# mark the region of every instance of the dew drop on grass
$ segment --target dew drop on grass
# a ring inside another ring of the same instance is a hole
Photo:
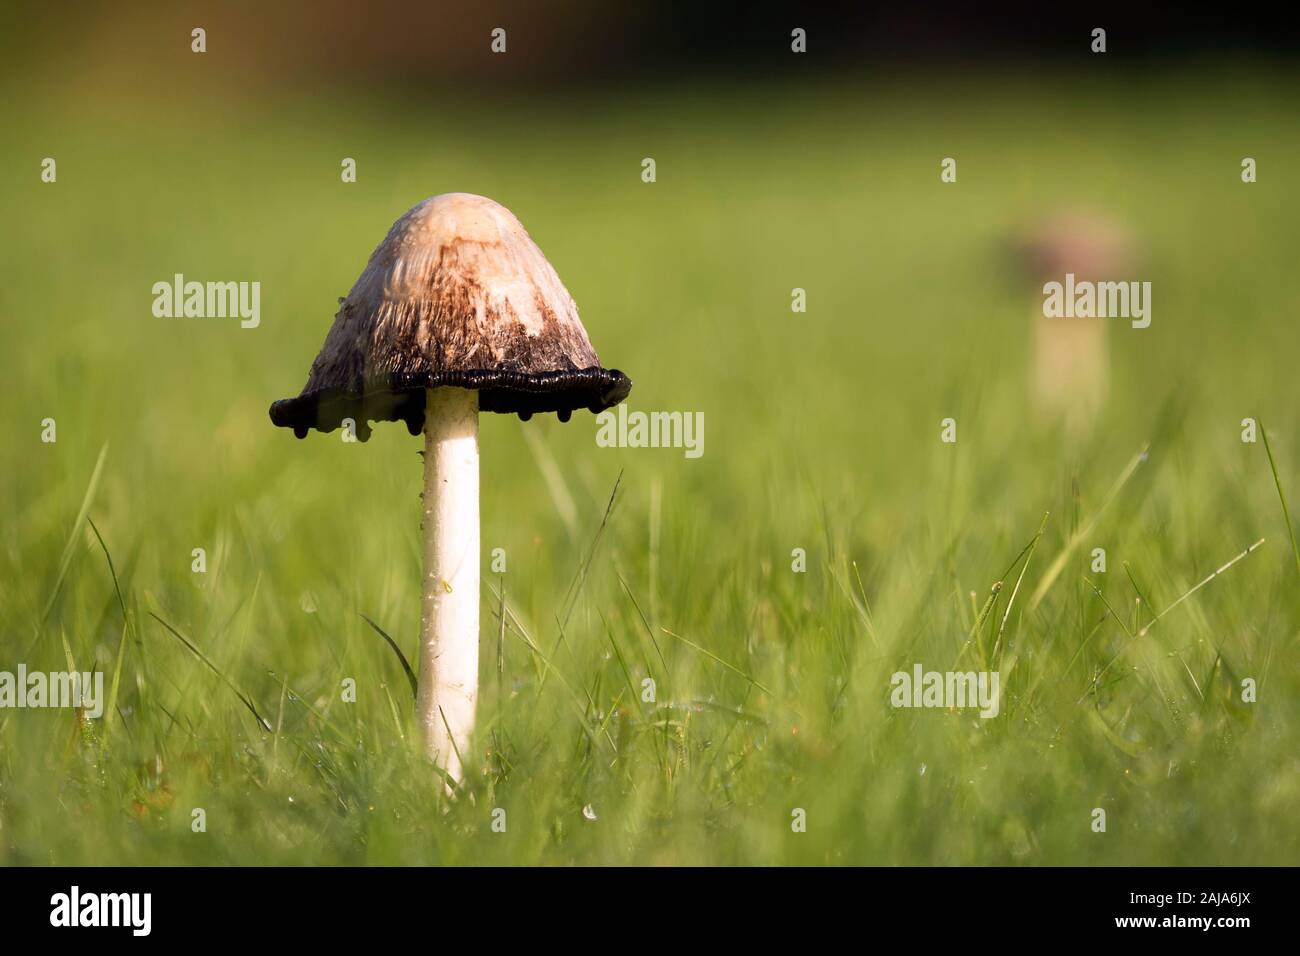
[[[582,814],[585,819],[592,821],[596,821],[598,818],[591,804],[586,804],[582,810]]]

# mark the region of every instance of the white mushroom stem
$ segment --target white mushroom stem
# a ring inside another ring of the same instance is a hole
[[[474,724],[478,685],[480,557],[478,394],[475,390],[444,387],[428,390],[426,399],[423,509],[424,563],[421,641],[417,703],[417,714],[429,756],[454,779],[460,781]]]

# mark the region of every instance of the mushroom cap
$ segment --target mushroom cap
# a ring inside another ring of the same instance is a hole
[[[1075,208],[1058,212],[1048,217],[1034,229],[1025,231],[1018,239],[1022,267],[1035,279],[1061,278],[1066,272],[1085,280],[1100,280],[1115,277],[1112,273],[1129,268],[1135,259],[1134,235],[1122,222],[1098,211],[1085,208]]]
[[[482,196],[452,192],[424,200],[398,219],[375,251],[337,313],[300,396],[272,403],[271,421],[304,437],[310,427],[328,433],[349,417],[358,423],[358,437],[367,437],[367,421],[404,421],[413,435],[423,430],[426,388],[449,386],[478,390],[481,411],[519,414],[525,419],[538,412],[557,412],[564,421],[579,407],[597,412],[622,402],[632,385],[622,371],[602,368],[580,319],[575,301],[517,218],[505,207]]]

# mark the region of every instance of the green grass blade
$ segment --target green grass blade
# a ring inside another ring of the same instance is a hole
[[[1290,517],[1289,510],[1274,457],[1270,445],[1267,431],[1261,419],[1259,426],[1264,442],[1266,452],[1283,512],[1284,517],[1297,567],[1297,573],[1300,574],[1300,545],[1298,545],[1293,523]]]
[[[231,689],[255,718],[261,728],[268,732],[273,732],[274,728],[258,711],[249,696],[245,693],[216,666],[202,651],[176,629],[158,615],[151,611],[150,616],[160,624],[183,644]]]
[[[387,643],[399,660],[409,684],[413,697],[418,696],[418,682],[417,677],[403,652],[391,636],[384,631],[377,623],[364,614],[358,615]]]
[[[72,525],[60,559],[56,580],[42,612],[42,622],[47,619],[60,592],[73,555],[76,541],[82,527],[82,523],[87,517],[99,483],[108,447],[106,442],[100,451],[76,518]]]

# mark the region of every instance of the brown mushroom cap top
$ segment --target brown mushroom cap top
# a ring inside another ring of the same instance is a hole
[[[603,410],[624,400],[632,384],[619,370],[602,368],[578,315],[576,304],[548,261],[510,210],[487,198],[464,193],[449,193],[424,200],[399,218],[375,251],[336,315],[300,396],[275,402],[270,409],[271,420],[303,437],[311,427],[330,432],[349,416],[358,423],[358,437],[366,437],[366,421],[403,420],[414,435],[422,429],[426,388],[450,386],[479,390],[480,410],[521,414],[556,411],[564,421],[574,409]]]
[[[1135,259],[1134,236],[1124,224],[1097,211],[1086,209],[1070,209],[1049,216],[1036,228],[1023,234],[1019,241],[1022,265],[1035,280],[1060,279],[1067,273],[1073,273],[1077,279],[1090,281],[1121,278],[1115,272],[1129,268]]]

